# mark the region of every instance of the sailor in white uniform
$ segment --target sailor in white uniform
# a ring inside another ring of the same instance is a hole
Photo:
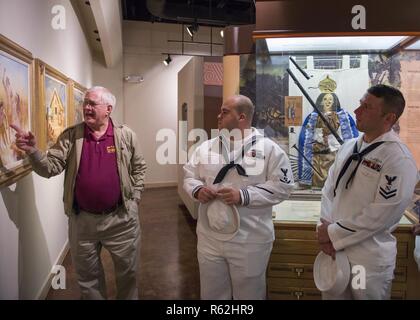
[[[228,99],[223,103],[218,119],[219,129],[226,129],[229,133],[236,129],[240,134],[240,139],[234,140],[222,134],[216,138],[206,141],[197,148],[189,162],[184,167],[184,188],[193,199],[200,202],[201,208],[215,199],[220,199],[227,205],[236,206],[240,217],[239,227],[230,240],[219,236],[214,232],[209,232],[206,221],[207,217],[199,213],[197,227],[198,242],[197,247],[200,272],[201,299],[266,299],[266,287],[265,274],[274,239],[274,229],[272,219],[272,206],[288,198],[293,187],[294,182],[289,160],[283,150],[270,139],[266,138],[251,125],[254,109],[251,100],[244,96],[238,95]]]
[[[390,295],[397,250],[395,237],[391,234],[395,229],[412,198],[415,186],[418,180],[418,173],[416,163],[407,147],[403,144],[392,128],[404,109],[405,101],[400,91],[385,85],[377,85],[370,88],[360,101],[360,106],[355,111],[358,130],[364,133],[359,138],[347,141],[342,146],[337,155],[335,162],[329,171],[328,178],[322,191],[321,220],[317,227],[317,234],[321,250],[334,257],[336,251],[344,250],[348,258],[353,271],[348,288],[339,296],[323,295],[323,299],[389,299]]]

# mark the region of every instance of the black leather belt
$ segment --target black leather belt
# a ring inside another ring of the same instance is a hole
[[[117,203],[117,204],[110,208],[106,209],[102,211],[97,212],[97,211],[86,210],[82,208],[81,207],[81,211],[83,211],[94,214],[101,215],[106,215],[116,211],[122,206],[122,203]]]

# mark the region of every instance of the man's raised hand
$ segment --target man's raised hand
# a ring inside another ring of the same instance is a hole
[[[9,126],[14,129],[16,132],[15,136],[16,138],[16,146],[20,149],[24,151],[28,154],[30,154],[36,151],[36,143],[35,136],[31,133],[33,132],[26,132],[19,127],[19,126],[12,124]]]

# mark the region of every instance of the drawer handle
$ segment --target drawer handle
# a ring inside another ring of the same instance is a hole
[[[294,268],[294,272],[298,274],[297,275],[299,278],[304,271],[304,268]]]
[[[300,299],[303,295],[304,293],[301,291],[295,291],[294,294],[299,301]]]

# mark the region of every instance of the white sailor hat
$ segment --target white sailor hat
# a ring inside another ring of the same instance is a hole
[[[232,205],[227,205],[219,199],[215,199],[211,201],[204,204],[200,204],[198,213],[200,222],[209,236],[222,241],[227,241],[232,239],[236,235],[239,230],[240,224],[240,219],[238,210],[236,206]]]
[[[321,291],[333,295],[338,295],[342,294],[348,285],[350,280],[350,264],[347,256],[343,250],[336,252],[335,259],[321,251],[317,256],[315,260],[313,269],[315,285]]]

